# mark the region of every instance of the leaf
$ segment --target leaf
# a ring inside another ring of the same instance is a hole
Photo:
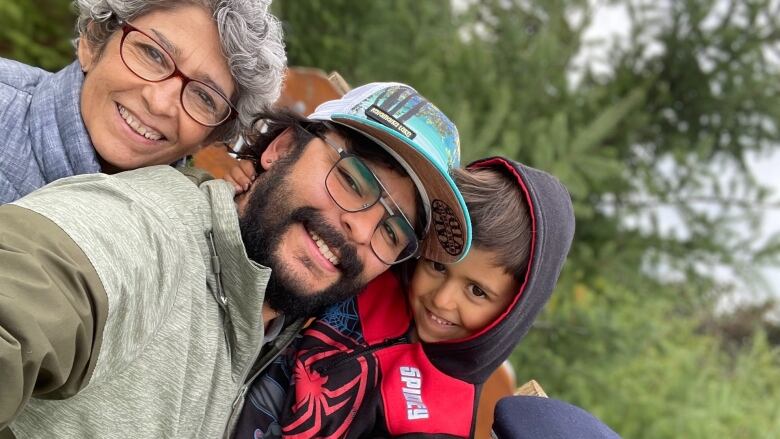
[[[509,113],[512,99],[512,95],[509,91],[508,86],[504,84],[498,84],[495,89],[495,97],[494,104],[488,116],[482,119],[483,124],[478,131],[477,139],[485,146],[499,146],[498,141],[500,137],[500,133],[506,126],[506,120]]]
[[[584,128],[576,132],[571,144],[570,149],[573,154],[587,153],[597,148],[613,133],[616,128],[624,119],[645,102],[646,86],[638,86],[632,90],[629,94],[600,112],[598,116],[588,125]]]

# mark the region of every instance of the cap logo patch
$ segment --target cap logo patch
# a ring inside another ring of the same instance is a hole
[[[451,208],[443,201],[437,199],[432,201],[432,223],[439,242],[446,252],[452,256],[456,256],[462,253],[464,246],[464,238],[461,225],[457,217]]]
[[[414,139],[416,133],[414,132],[401,122],[375,105],[371,105],[365,112],[366,116],[373,120],[382,124],[402,134],[410,139]]]

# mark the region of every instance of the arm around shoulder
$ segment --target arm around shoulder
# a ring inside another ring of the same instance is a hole
[[[56,224],[36,212],[14,205],[0,206],[0,371],[0,432],[22,411],[31,397],[57,399],[72,396],[88,383],[96,362],[108,311],[106,293],[95,270],[79,246]]]

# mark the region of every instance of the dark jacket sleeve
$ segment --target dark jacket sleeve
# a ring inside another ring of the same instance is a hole
[[[0,432],[22,411],[30,397],[53,399],[66,398],[75,394],[87,384],[95,365],[108,309],[107,296],[98,276],[85,254],[63,230],[42,215],[18,206],[0,206],[0,390]]]

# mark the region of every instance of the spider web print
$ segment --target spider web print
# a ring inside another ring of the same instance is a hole
[[[338,332],[351,338],[357,343],[364,343],[363,335],[359,325],[360,322],[357,307],[357,301],[355,297],[329,307],[320,319],[322,321],[338,331]]]

